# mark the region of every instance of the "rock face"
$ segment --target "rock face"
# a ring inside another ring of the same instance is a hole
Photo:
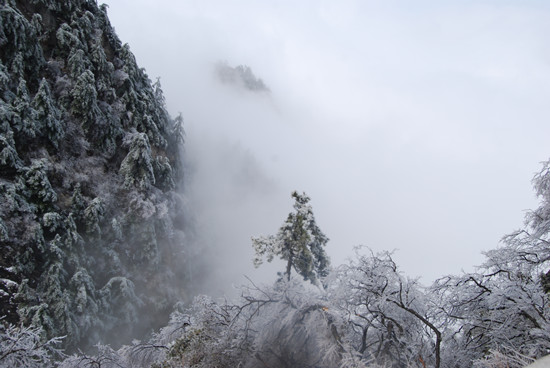
[[[0,314],[8,322],[42,326],[48,337],[66,335],[65,344],[69,350],[96,343],[101,335],[103,342],[118,342],[149,329],[165,317],[176,298],[181,298],[187,275],[186,261],[183,256],[184,244],[183,220],[184,202],[177,190],[182,182],[181,146],[183,141],[182,118],[172,119],[167,113],[159,81],[153,84],[136,62],[127,45],[122,45],[109,22],[105,6],[98,7],[94,0],[4,0],[0,6],[0,254]]]

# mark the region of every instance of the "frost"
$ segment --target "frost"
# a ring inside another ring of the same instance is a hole
[[[437,367],[441,366],[442,321],[434,317],[429,308],[429,300],[416,280],[406,279],[399,271],[389,252],[376,254],[368,250],[366,256],[361,253],[359,247],[354,261],[338,268],[328,289],[330,298],[336,302],[339,310],[349,318],[351,337],[358,348],[359,353],[372,357],[377,364],[384,364],[390,361],[403,366],[409,365],[419,357]]]
[[[164,218],[168,216],[169,214],[169,209],[167,204],[165,200],[157,205],[155,210],[157,218]]]

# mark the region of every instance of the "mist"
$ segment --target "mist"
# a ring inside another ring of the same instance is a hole
[[[404,272],[427,283],[442,275],[470,270],[483,260],[481,252],[496,247],[501,237],[521,226],[525,210],[537,206],[529,181],[549,154],[547,147],[550,90],[547,47],[548,9],[543,3],[508,2],[502,5],[493,1],[435,4],[420,2],[413,9],[405,2],[376,3],[347,1],[338,4],[306,2],[299,5],[283,2],[175,2],[166,0],[150,4],[145,1],[109,1],[109,15],[122,41],[129,43],[140,65],[144,66],[151,78],[160,77],[171,114],[183,113],[186,132],[185,156],[189,166],[187,192],[201,240],[212,252],[212,279],[209,288],[224,290],[228,284],[244,282],[243,275],[267,280],[280,270],[277,265],[253,269],[250,237],[275,233],[292,207],[291,190],[305,191],[311,198],[318,225],[330,239],[326,249],[335,266],[345,261],[355,245],[364,244],[376,250],[396,250],[395,258]],[[272,92],[257,94],[217,80],[213,67],[221,60],[231,66],[248,65]]]

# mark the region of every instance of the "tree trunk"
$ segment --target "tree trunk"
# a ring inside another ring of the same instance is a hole
[[[435,368],[440,368],[441,360],[440,351],[441,353],[441,346],[442,336],[441,332],[437,328],[437,327],[424,317],[414,310],[405,306],[402,302],[398,302],[391,300],[387,300],[392,302],[404,310],[410,313],[416,317],[435,333],[436,337],[435,350]]]
[[[290,276],[291,272],[292,262],[293,258],[291,254],[287,262],[286,273],[287,277],[287,281],[290,281]]]

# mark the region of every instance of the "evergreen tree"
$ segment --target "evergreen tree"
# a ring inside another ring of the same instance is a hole
[[[32,107],[26,81],[24,79],[20,79],[17,89],[16,96],[13,102],[14,117],[13,124],[17,137],[21,143],[26,144],[30,141],[30,139],[35,137],[40,128],[36,126],[36,113]]]
[[[36,118],[40,128],[43,132],[42,134],[46,136],[54,147],[58,149],[59,141],[64,137],[64,129],[61,122],[61,116],[60,112],[54,103],[49,85],[49,84],[45,78],[42,78],[38,91],[34,97],[32,102],[32,106],[36,112]]]
[[[34,203],[38,204],[39,208],[44,209],[49,205],[57,201],[57,194],[53,189],[47,174],[47,162],[43,159],[41,160],[35,160],[29,168],[25,170],[24,178],[26,187],[29,191],[30,198]]]
[[[78,118],[82,119],[83,125],[86,131],[93,131],[96,120],[100,112],[97,102],[97,92],[95,88],[95,79],[93,73],[89,70],[84,70],[77,79],[74,87],[71,93],[73,99],[72,104],[72,111]]]
[[[13,134],[10,130],[9,132],[4,134],[0,135],[0,166],[3,170],[7,168],[16,170],[21,167],[22,163],[15,148],[15,143],[13,140]]]
[[[149,188],[150,185],[155,183],[155,178],[154,174],[151,149],[147,135],[143,133],[130,133],[125,140],[125,144],[129,146],[129,152],[121,164],[120,172],[124,177],[124,184],[127,188],[137,187],[143,190]]]
[[[174,122],[173,135],[179,144],[183,144],[184,142],[183,118],[181,113],[180,112],[176,118],[175,118]]]
[[[263,256],[266,255],[267,261],[271,262],[276,255],[287,262],[285,273],[286,279],[290,280],[292,268],[305,279],[314,284],[327,275],[330,262],[324,248],[328,240],[316,224],[312,209],[309,204],[310,198],[304,193],[300,194],[295,191],[291,194],[295,200],[294,207],[295,211],[290,213],[276,235],[265,237],[253,237],[252,241],[255,252],[254,264],[257,268],[263,261]]]

